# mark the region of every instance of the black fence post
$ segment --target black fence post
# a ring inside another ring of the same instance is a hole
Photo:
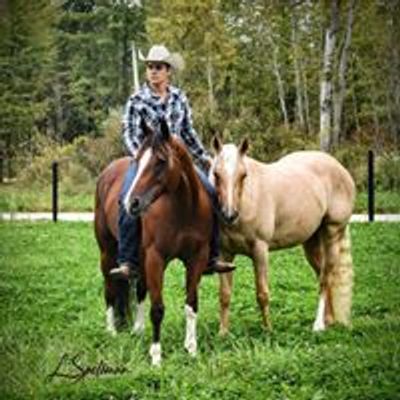
[[[53,222],[57,222],[58,214],[58,162],[53,160],[52,165],[52,210]]]
[[[368,153],[368,218],[369,222],[374,222],[375,206],[375,193],[374,180],[375,182],[374,175],[374,154],[372,150],[369,150]]]

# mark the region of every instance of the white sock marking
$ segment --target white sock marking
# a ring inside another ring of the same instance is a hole
[[[190,306],[186,305],[185,304],[186,324],[186,333],[185,342],[184,346],[190,355],[195,356],[197,351],[196,325],[197,315]]]
[[[151,357],[152,361],[152,365],[157,367],[161,365],[161,346],[159,342],[157,343],[152,343],[149,353]]]
[[[321,293],[316,317],[313,327],[313,331],[317,332],[325,330],[325,322],[324,318],[325,310],[325,302],[324,293]]]
[[[115,336],[117,332],[116,333],[115,321],[114,310],[112,306],[111,306],[107,308],[106,313],[106,330],[113,336]]]
[[[145,327],[145,302],[143,301],[137,304],[135,323],[134,322],[133,332],[136,333],[141,333],[144,331]]]
[[[152,148],[147,148],[149,149],[146,149],[139,162],[137,173],[135,178],[124,200],[124,206],[127,211],[129,211],[130,203],[130,199],[133,191],[134,191],[136,184],[140,178],[144,170],[151,158],[152,152]]]

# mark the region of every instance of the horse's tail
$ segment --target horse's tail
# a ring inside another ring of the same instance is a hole
[[[349,225],[347,225],[345,232],[340,241],[340,250],[339,261],[335,266],[331,276],[331,294],[333,313],[335,321],[346,325],[350,325],[351,321],[352,290],[353,286],[353,264],[351,252],[351,242]]]

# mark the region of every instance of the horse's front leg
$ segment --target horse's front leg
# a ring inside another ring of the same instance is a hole
[[[261,313],[264,326],[269,330],[272,328],[270,320],[269,311],[269,300],[268,277],[268,246],[265,242],[259,241],[255,241],[253,249],[253,259],[255,271],[255,276],[256,292],[257,300]]]
[[[207,250],[203,249],[196,260],[192,262],[190,262],[186,270],[186,302],[185,306],[186,326],[186,332],[184,346],[190,355],[194,357],[197,353],[197,336],[196,332],[198,305],[198,287],[202,273],[206,267],[208,259],[208,247]]]
[[[233,282],[233,272],[228,272],[230,273],[220,274],[219,280],[220,279],[219,295],[220,301],[220,326],[219,333],[222,337],[227,334],[229,330],[229,311]]]
[[[164,268],[164,261],[157,251],[153,247],[147,251],[145,259],[145,270],[147,287],[150,295],[151,305],[150,315],[153,329],[153,335],[152,342],[149,353],[151,357],[152,365],[155,366],[160,366],[161,362],[161,345],[160,341],[161,331],[161,325],[164,315],[164,306],[162,296],[162,292]]]

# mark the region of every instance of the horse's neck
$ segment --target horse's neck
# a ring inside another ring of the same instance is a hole
[[[264,189],[270,186],[268,177],[269,175],[269,168],[268,164],[260,162],[247,156],[246,158],[248,176],[246,179],[244,188],[241,195],[240,204],[240,208],[247,218],[257,218],[257,210],[254,204],[265,201],[269,201],[268,190]]]
[[[199,192],[201,183],[192,165],[188,165],[184,162],[181,168],[181,172],[180,181],[178,187],[178,193],[182,191],[183,198],[186,198],[188,200],[187,205],[193,207],[197,204],[199,197]]]
[[[190,158],[190,156],[181,149],[176,155],[176,157],[179,163],[179,180],[176,188],[172,188],[173,195],[177,196],[179,199],[179,203],[180,207],[187,207],[192,208],[197,206],[199,200],[199,196],[201,188],[201,184],[200,180],[197,175],[193,164]],[[186,202],[181,200],[185,200],[186,198]]]

